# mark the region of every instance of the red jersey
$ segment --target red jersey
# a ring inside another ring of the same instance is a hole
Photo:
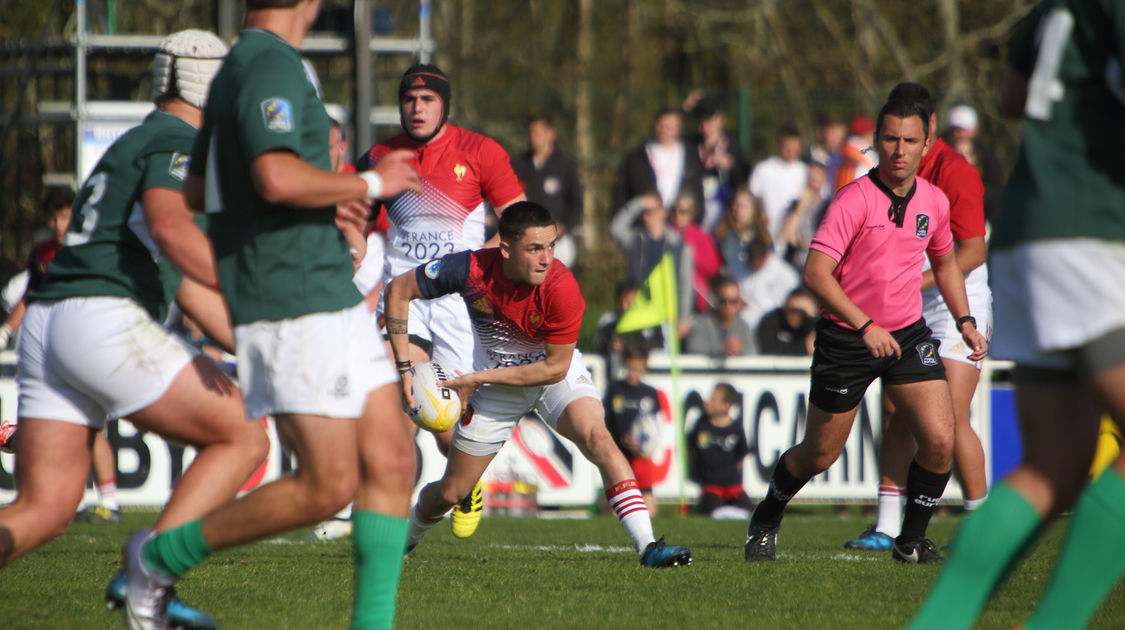
[[[939,137],[920,162],[916,175],[937,186],[947,197],[950,207],[951,230],[956,241],[961,241],[986,234],[983,202],[984,186],[978,171],[953,148]]]
[[[398,275],[418,265],[453,252],[480,248],[484,242],[487,201],[494,207],[502,207],[520,195],[523,190],[511,167],[509,156],[497,142],[481,134],[447,124],[442,136],[419,148],[404,132],[374,146],[358,163],[359,170],[369,169],[384,155],[398,149],[411,149],[416,154],[412,164],[421,176],[423,191],[422,195],[409,191],[383,201],[389,221],[387,258],[391,274]]]
[[[458,292],[466,303],[475,335],[474,370],[529,364],[546,359],[546,344],[568,344],[577,342],[585,304],[576,280],[566,266],[555,259],[542,285],[515,284],[503,274],[500,250],[496,248],[455,253],[416,268],[416,279],[424,299],[431,299]]]

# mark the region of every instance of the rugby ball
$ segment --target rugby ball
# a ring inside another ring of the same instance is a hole
[[[410,415],[415,424],[428,431],[439,433],[446,431],[457,422],[461,414],[461,401],[455,389],[437,386],[439,382],[449,380],[453,377],[447,374],[439,364],[431,361],[415,364],[412,391],[415,407]]]
[[[650,413],[639,413],[630,427],[630,434],[637,445],[637,456],[644,458],[651,458],[658,452],[661,440],[660,419],[658,415]]]

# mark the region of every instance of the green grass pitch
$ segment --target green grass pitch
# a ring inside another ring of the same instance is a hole
[[[658,536],[693,548],[694,565],[682,569],[643,570],[616,518],[605,515],[579,520],[486,517],[472,539],[456,540],[445,523],[437,526],[405,561],[398,599],[398,628],[647,628],[891,629],[904,627],[937,574],[938,567],[900,565],[887,553],[845,552],[841,543],[862,531],[870,520],[853,507],[843,517],[826,508],[792,506],[781,529],[776,563],[749,565],[741,559],[746,523],[665,514],[654,520]],[[351,604],[351,540],[324,542],[306,539],[302,531],[242,548],[216,553],[179,583],[179,596],[214,616],[222,629],[283,629],[347,628]],[[101,601],[105,583],[118,566],[120,548],[130,531],[151,524],[156,517],[150,512],[128,512],[120,525],[73,524],[65,536],[0,570],[0,627],[11,629],[119,628],[124,624],[120,612],[108,613]],[[1065,526],[1062,522],[1051,528],[990,604],[978,628],[1008,628],[1023,620],[1045,583]],[[1120,628],[1125,617],[1125,585],[1119,583],[1094,619],[1091,628]],[[950,540],[960,516],[937,516],[929,532],[939,546]]]

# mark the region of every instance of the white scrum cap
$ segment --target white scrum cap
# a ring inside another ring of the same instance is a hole
[[[188,29],[173,34],[162,41],[155,56],[153,73],[154,99],[166,96],[178,97],[201,109],[206,103],[209,87],[228,49],[221,39],[209,32],[195,29]]]

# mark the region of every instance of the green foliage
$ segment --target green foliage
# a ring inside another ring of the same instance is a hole
[[[455,540],[443,522],[405,559],[396,624],[402,628],[556,628],[601,627],[638,628],[902,628],[920,602],[939,568],[899,565],[885,553],[845,552],[841,543],[862,531],[868,520],[856,512],[840,518],[823,508],[792,507],[781,532],[777,563],[749,565],[741,559],[745,522],[665,515],[656,519],[655,529],[672,543],[691,546],[695,560],[691,567],[667,570],[643,570],[615,517],[602,515],[585,520],[537,520],[487,516],[471,540]],[[246,547],[218,552],[178,584],[180,597],[213,615],[223,628],[345,628],[351,607],[352,548],[349,539],[327,542],[309,540],[300,532]],[[3,627],[13,629],[120,628],[120,613],[107,613],[101,604],[102,590],[118,564],[119,549],[129,531],[152,523],[152,513],[127,512],[121,525],[73,524],[65,536],[0,571],[0,587],[4,595]],[[979,627],[1005,628],[1022,621],[1042,590],[1054,560],[1065,523],[1053,527],[993,599]],[[1125,615],[1125,585],[1116,586],[1089,628],[1118,628]],[[950,540],[959,518],[938,516],[930,531],[939,546]]]

